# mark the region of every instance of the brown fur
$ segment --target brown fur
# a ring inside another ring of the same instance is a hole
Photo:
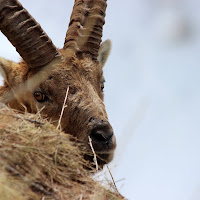
[[[33,40],[33,42],[19,51],[24,59],[21,63],[16,63],[0,58],[0,71],[5,80],[4,86],[0,87],[0,101],[19,111],[27,111],[33,113],[40,112],[43,117],[49,119],[53,124],[57,125],[60,118],[67,90],[69,87],[69,92],[67,95],[67,106],[64,111],[60,124],[63,131],[76,137],[85,144],[86,148],[91,151],[88,142],[88,137],[92,137],[92,142],[95,151],[101,159],[98,160],[100,167],[111,161],[113,157],[113,153],[116,146],[116,142],[111,125],[110,125],[103,101],[103,85],[104,81],[103,72],[103,67],[109,55],[112,43],[108,40],[100,45],[105,14],[106,5],[106,1],[100,0],[90,1],[86,0],[82,1],[76,0],[73,10],[70,24],[68,29],[73,31],[68,31],[65,44],[59,53],[56,48],[56,58],[50,59],[48,64],[43,65],[40,61],[44,56],[48,58],[48,50],[40,55],[37,51],[44,47],[48,46],[46,42],[37,48],[33,45],[39,44],[35,41],[39,38],[30,38],[29,42]],[[2,4],[4,12],[3,22],[0,21],[0,28],[6,28],[5,33],[9,33],[9,37],[13,36],[13,43],[17,49],[22,48],[21,43],[24,42],[24,38],[18,33],[22,24],[26,24],[23,18],[12,17],[13,23],[20,23],[14,29],[7,17],[14,12],[13,7],[17,8],[15,12],[18,12],[18,6],[21,10],[22,8],[18,1],[11,1],[5,0],[6,3],[15,3],[15,6],[6,6]],[[71,42],[74,31],[79,33],[73,43],[77,43],[75,49],[70,47]],[[81,26],[75,26],[77,21],[75,20],[77,14],[82,16],[84,20],[79,22]],[[27,11],[23,9],[24,16],[30,17]],[[77,13],[77,9],[82,9],[84,12]],[[34,68],[31,64],[32,57],[34,61]],[[87,159],[93,160],[93,157],[86,156]],[[40,28],[41,37],[43,38],[42,28]],[[13,35],[12,27],[17,33]],[[54,53],[55,48],[48,42],[52,48]],[[85,6],[87,5],[87,12],[85,13]],[[33,27],[29,24],[31,31]],[[84,34],[80,31],[84,29]],[[30,52],[25,52],[29,48]],[[29,37],[28,32],[25,36]],[[38,98],[43,97],[42,101]],[[22,40],[20,43],[18,39]],[[15,36],[20,35],[20,37]]]
[[[50,119],[56,126],[60,115],[67,89],[69,86],[69,92],[67,100],[67,106],[64,112],[61,123],[62,130],[73,135],[79,139],[79,140],[84,142],[88,149],[90,149],[88,142],[88,138],[91,128],[93,127],[90,121],[91,118],[108,121],[107,115],[103,101],[103,93],[101,90],[101,82],[103,78],[103,74],[102,65],[98,62],[93,61],[87,57],[86,57],[81,60],[75,57],[69,61],[63,63],[53,69],[48,78],[31,91],[26,91],[21,95],[16,97],[6,104],[13,108],[22,111],[26,109],[33,114],[41,110],[42,116]],[[26,64],[22,62],[18,64],[9,61],[10,66],[3,66],[6,76],[5,85],[0,88],[1,99],[5,101],[6,97],[11,91],[15,93],[12,89],[24,82],[39,71],[34,69],[29,70]],[[100,151],[101,155],[104,159],[103,164],[112,160],[113,156],[113,151],[115,148],[115,140],[111,145],[104,148],[100,147],[96,147],[97,151]],[[47,101],[41,103],[36,101],[33,94],[35,91],[39,91],[43,93],[48,97]]]

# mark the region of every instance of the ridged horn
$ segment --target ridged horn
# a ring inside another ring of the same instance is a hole
[[[93,60],[97,60],[98,54],[98,53],[100,46],[103,28],[103,26],[105,22],[105,13],[107,5],[106,0],[75,0],[75,2],[70,20],[69,27],[66,36],[65,40],[64,49],[68,49],[69,48],[73,50],[78,55],[82,54],[86,54],[90,55]]]
[[[54,59],[59,53],[49,37],[47,35],[42,29],[41,27],[22,5],[16,0],[0,0],[0,29],[2,32],[8,39],[16,49],[17,51],[28,65],[31,68],[36,68],[44,66]]]

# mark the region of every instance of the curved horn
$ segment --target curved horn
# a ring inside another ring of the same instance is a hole
[[[74,5],[73,10],[70,21],[68,30],[66,36],[65,40],[64,49],[70,48],[71,49],[78,55],[83,54],[89,54],[93,60],[97,60],[98,53],[100,46],[102,34],[103,26],[105,22],[104,17],[105,19],[105,12],[107,5],[106,0],[76,0]]]
[[[24,60],[30,68],[35,68],[43,66],[47,64],[56,57],[59,53],[48,36],[42,29],[40,25],[39,25],[22,5],[16,0],[0,0],[0,29],[3,33],[13,45]]]

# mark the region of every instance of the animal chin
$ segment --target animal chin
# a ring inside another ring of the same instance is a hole
[[[103,165],[107,164],[112,161],[114,155],[114,151],[116,147],[116,143],[115,138],[114,136],[109,142],[101,142],[103,141],[93,140],[92,143],[92,147],[94,150],[97,157],[97,162],[101,170],[102,167],[103,169]],[[86,160],[88,160],[92,162],[94,161],[94,153],[92,152],[91,151],[89,155],[85,155]],[[90,147],[90,152],[91,150],[91,145]]]
[[[108,162],[112,161],[114,155],[114,151],[107,153],[96,153],[97,161],[99,169],[103,169],[103,167],[104,165],[110,163]],[[89,153],[91,154],[86,154],[84,155],[84,159],[90,161],[90,163],[93,163],[92,166],[94,169],[96,166],[96,164],[94,162],[94,154],[93,154]]]

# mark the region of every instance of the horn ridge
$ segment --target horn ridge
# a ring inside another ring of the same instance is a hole
[[[103,28],[103,26],[105,22],[105,13],[107,5],[106,0],[76,0],[73,9],[69,24],[69,27],[66,36],[64,45],[64,49],[71,48],[77,55],[84,54],[90,55],[93,60],[97,60],[98,55],[98,51],[100,47],[101,40]]]
[[[43,31],[41,27],[22,5],[16,0],[0,0],[0,29],[3,33],[13,45],[24,60],[30,68],[35,68],[44,66],[54,59],[54,58],[60,54],[50,39],[44,31]]]

